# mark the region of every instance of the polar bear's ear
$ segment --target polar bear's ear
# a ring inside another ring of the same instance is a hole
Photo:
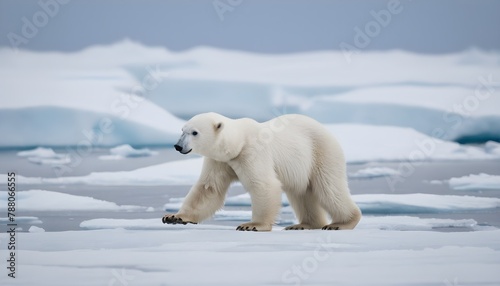
[[[221,122],[214,124],[214,128],[215,132],[217,132],[221,130],[222,130],[223,126],[223,123]]]

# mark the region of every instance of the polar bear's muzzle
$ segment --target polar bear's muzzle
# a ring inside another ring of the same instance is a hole
[[[190,150],[186,152],[182,151],[184,150],[182,146],[176,144],[175,146],[174,144],[175,149],[182,154],[187,154],[191,152],[192,150],[193,149],[188,149]]]
[[[186,134],[185,132],[174,146],[175,150],[181,153],[182,154],[187,154],[191,152],[192,150],[192,148],[189,148],[186,143]],[[184,151],[187,150],[189,151]]]

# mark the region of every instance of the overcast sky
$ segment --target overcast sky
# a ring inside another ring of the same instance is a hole
[[[401,49],[425,53],[443,53],[459,51],[473,47],[488,50],[500,50],[500,1],[473,0],[469,1],[446,0],[442,1],[430,0],[401,1],[399,6],[393,1],[365,0],[361,1],[271,0],[184,0],[172,1],[150,0],[137,1],[123,0],[58,0],[66,3],[54,7],[55,0],[0,0],[0,46],[11,46],[14,38],[19,49],[73,51],[97,44],[108,44],[127,38],[149,45],[164,46],[172,50],[182,50],[201,45],[260,52],[273,53],[340,49],[341,43],[368,50]],[[38,3],[53,3],[48,6],[49,16]],[[38,31],[29,30],[29,25],[33,25]],[[375,15],[382,19],[377,21]]]

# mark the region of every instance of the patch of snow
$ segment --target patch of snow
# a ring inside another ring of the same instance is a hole
[[[38,233],[45,232],[45,229],[35,226],[31,226],[28,231],[28,232],[33,233]]]
[[[500,175],[491,175],[482,173],[480,174],[473,174],[466,176],[460,177],[456,177],[449,179],[448,183],[450,187],[454,190],[465,191],[470,191],[493,190],[500,190]]]
[[[99,159],[104,160],[117,160],[126,158],[145,157],[157,155],[159,153],[146,148],[136,149],[131,146],[127,144],[124,144],[110,149],[110,154],[112,155],[108,155],[100,156]]]
[[[357,171],[354,173],[349,174],[349,178],[354,179],[366,179],[383,177],[387,177],[400,175],[400,172],[394,169],[386,167],[371,167],[369,168],[361,169]]]
[[[51,148],[38,147],[31,150],[21,151],[17,153],[18,156],[23,157],[27,157],[28,161],[36,164],[49,165],[62,165],[71,163],[70,157],[66,154],[59,154],[54,152]]]
[[[434,185],[441,185],[445,183],[443,180],[432,180],[430,181],[424,181],[427,183]]]
[[[51,148],[37,147],[37,148],[29,150],[21,151],[17,152],[17,155],[21,157],[29,157],[48,158],[52,158],[56,156],[57,154]]]

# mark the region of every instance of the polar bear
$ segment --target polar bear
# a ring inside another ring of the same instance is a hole
[[[166,214],[162,219],[163,223],[175,224],[197,223],[210,217],[223,206],[226,193],[232,181],[240,181],[251,197],[252,221],[238,226],[236,230],[249,231],[270,231],[280,210],[282,190],[284,191],[300,223],[284,228],[288,230],[319,229],[333,230],[354,229],[361,217],[361,211],[351,198],[346,175],[346,165],[342,149],[336,139],[318,122],[306,116],[290,114],[281,116],[263,123],[259,123],[249,118],[231,119],[216,113],[203,113],[195,116],[186,123],[182,130],[182,135],[174,148],[182,154],[195,153],[204,156],[203,168],[198,181],[191,189],[177,214]],[[327,214],[332,221],[327,222]]]

